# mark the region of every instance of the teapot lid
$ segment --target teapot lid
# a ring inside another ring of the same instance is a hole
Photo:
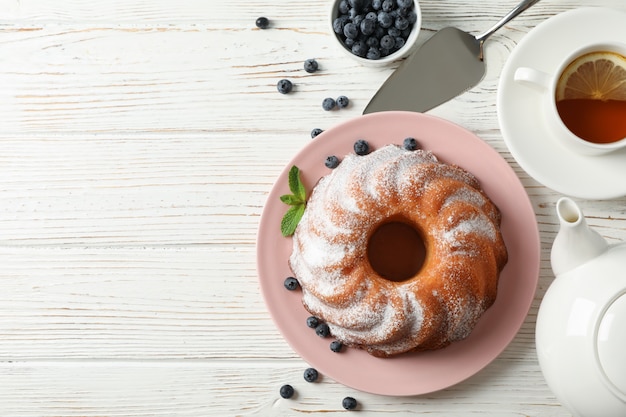
[[[626,316],[626,294],[622,294],[610,304],[600,321],[596,338],[596,346],[599,364],[611,387],[615,393],[626,399],[626,355],[623,353],[626,352]]]

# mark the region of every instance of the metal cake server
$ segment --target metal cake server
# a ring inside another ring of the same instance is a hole
[[[363,112],[365,114],[381,111],[398,110],[425,112],[453,98],[476,85],[484,77],[485,71],[483,44],[491,35],[511,20],[540,0],[525,0],[520,3],[490,29],[477,37],[454,27],[448,27],[439,31],[423,44],[419,49],[403,62],[385,82],[371,100]]]

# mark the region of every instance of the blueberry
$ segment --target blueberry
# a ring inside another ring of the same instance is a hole
[[[407,16],[407,20],[408,20],[410,25],[412,25],[416,23],[417,21],[417,14],[415,11],[411,11]]]
[[[379,39],[374,36],[370,36],[366,41],[366,45],[371,48],[378,48],[379,46]]]
[[[395,7],[394,1],[392,0],[384,0],[382,3],[382,10],[385,12],[391,12]]]
[[[313,73],[317,71],[319,67],[318,62],[314,59],[306,59],[304,63],[304,70],[308,73]]]
[[[344,95],[340,96],[336,99],[336,104],[338,108],[346,108],[349,104],[349,98]]]
[[[380,59],[381,55],[380,49],[377,47],[370,47],[366,55],[367,59],[374,60]]]
[[[328,156],[325,161],[325,166],[330,169],[334,169],[335,168],[339,165],[340,161],[338,157],[333,155],[332,156]]]
[[[354,150],[357,155],[366,155],[369,151],[369,145],[367,141],[360,139],[361,140],[357,140],[354,144]]]
[[[419,146],[415,138],[411,137],[408,137],[404,139],[403,143],[403,147],[407,150],[412,151],[416,150],[420,147]]]
[[[311,138],[316,138],[319,134],[323,133],[323,130],[319,128],[313,128],[311,132]]]
[[[411,9],[407,7],[399,7],[397,10],[397,16],[407,17],[408,15],[411,11]]]
[[[317,317],[313,316],[309,316],[306,321],[308,327],[311,328],[316,328],[319,324],[319,320]]]
[[[280,396],[283,398],[288,399],[292,397],[294,397],[293,396],[295,392],[294,388],[290,385],[286,384],[280,387]]]
[[[333,29],[335,33],[339,35],[343,35],[345,25],[349,22],[349,20],[348,16],[344,15],[337,17],[333,22]]]
[[[354,9],[358,11],[362,9],[364,6],[364,0],[348,0],[349,5]]]
[[[375,23],[377,20],[377,13],[373,11],[371,11],[367,13],[365,17],[367,19],[373,20]]]
[[[299,283],[297,279],[293,277],[289,277],[285,279],[284,284],[285,288],[291,291],[295,290],[299,287]]]
[[[342,405],[344,409],[348,410],[352,410],[356,409],[357,405],[357,400],[352,397],[345,397],[342,401]]]
[[[319,374],[317,370],[313,368],[307,368],[304,372],[303,376],[306,382],[315,382],[318,378]]]
[[[413,0],[398,0],[396,1],[399,8],[408,8],[412,7],[413,3]]]
[[[330,350],[337,353],[342,351],[343,346],[342,342],[336,340],[330,343]]]
[[[361,21],[360,27],[361,33],[366,36],[370,36],[371,35],[375,32],[376,26],[377,25],[376,21],[372,19],[367,18]]]
[[[378,14],[378,22],[381,28],[382,28],[386,29],[392,26],[394,22],[393,17],[387,12],[383,11]]]
[[[350,6],[347,0],[341,0],[338,6],[338,9],[341,14],[347,14],[350,9]]]
[[[316,334],[319,336],[324,338],[330,335],[330,330],[329,326],[325,323],[320,323],[315,329]]]
[[[398,30],[404,30],[408,28],[410,24],[408,20],[404,17],[400,16],[396,18],[394,25]]]
[[[325,111],[329,111],[335,108],[336,104],[335,100],[334,99],[329,97],[330,98],[325,98],[322,103],[322,107]]]
[[[388,35],[386,35],[382,37],[380,41],[380,45],[382,49],[392,49],[395,45],[395,40],[392,36]]]
[[[293,86],[292,82],[286,79],[282,79],[278,81],[277,85],[277,89],[279,93],[283,94],[287,94],[292,91]]]
[[[364,21],[365,17],[365,16],[361,14],[357,14],[359,15],[354,16],[352,20],[353,23],[359,28],[361,27],[361,23]]]
[[[343,33],[346,38],[355,39],[358,37],[359,33],[359,29],[357,25],[352,22],[350,22],[345,25],[343,29]]]
[[[404,46],[406,42],[404,38],[400,37],[396,37],[395,40],[394,46],[396,50],[400,49]]]
[[[401,30],[397,29],[396,27],[392,26],[387,31],[387,35],[389,35],[395,38],[396,37],[401,36],[402,33]]]
[[[360,40],[355,42],[351,49],[354,54],[360,57],[365,57],[369,48],[368,49],[367,45],[364,40]]]
[[[265,17],[260,17],[258,18],[257,18],[255,23],[257,28],[263,29],[267,29],[269,26],[269,19]]]
[[[373,10],[380,10],[382,7],[382,0],[372,0],[371,6]]]

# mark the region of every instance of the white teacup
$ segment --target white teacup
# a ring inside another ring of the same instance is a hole
[[[557,106],[557,90],[561,76],[572,63],[584,55],[594,52],[610,52],[626,57],[626,44],[608,42],[584,46],[574,51],[565,58],[554,73],[547,73],[533,68],[525,67],[518,68],[514,75],[514,80],[519,83],[535,87],[544,95],[545,118],[550,130],[565,146],[582,154],[589,155],[600,155],[626,147],[626,135],[609,142],[601,143],[594,142],[590,136],[586,139],[572,132],[560,116]],[[588,127],[592,130],[596,129],[595,124]],[[622,119],[626,121],[626,113]],[[626,102],[624,107],[626,110]]]

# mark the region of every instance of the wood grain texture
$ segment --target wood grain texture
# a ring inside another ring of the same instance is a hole
[[[518,166],[503,143],[497,120],[496,97],[499,74],[511,51],[530,29],[556,13],[586,5],[587,1],[540,2],[493,36],[486,45],[487,75],[477,87],[430,112],[466,127],[490,144],[515,170],[528,193],[538,221],[542,246],[539,284],[533,305],[517,337],[493,363],[466,381],[442,391],[418,397],[395,398],[360,393],[326,378],[315,384],[304,383],[302,373],[307,366],[281,337],[264,305],[256,273],[256,233],[263,206],[277,176],[296,152],[309,142],[312,127],[328,128],[361,114],[367,102],[397,64],[381,68],[362,67],[349,60],[332,42],[327,20],[329,1],[283,2],[260,0],[205,1],[139,0],[88,1],[0,0],[0,291],[0,416],[249,416],[342,415],[341,399],[350,394],[360,401],[359,415],[505,416],[570,417],[543,381],[534,349],[534,327],[540,300],[553,279],[549,261],[550,247],[558,228],[553,206],[560,195],[536,182]],[[422,1],[423,23],[420,44],[442,27],[455,26],[476,33],[485,31],[517,2]],[[591,225],[612,243],[626,239],[626,197],[609,201],[579,201]],[[350,96],[350,108],[325,113],[320,106],[324,97]],[[276,82],[283,77],[295,81],[295,92],[286,96],[276,93]],[[284,382],[293,384],[299,393],[294,400],[281,400],[277,390]],[[321,71],[308,75],[301,66],[306,58],[317,58]],[[270,30],[255,29],[254,20],[263,14],[273,20]],[[593,4],[626,10],[622,0],[602,0]]]

